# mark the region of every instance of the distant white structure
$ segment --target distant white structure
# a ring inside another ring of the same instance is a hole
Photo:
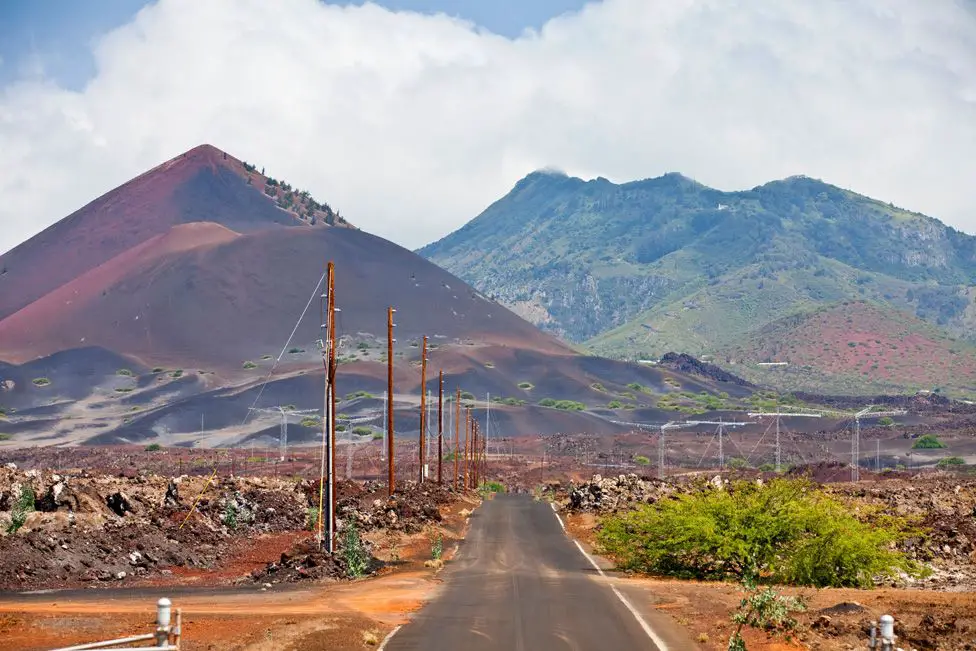
[[[788,362],[759,362],[756,366],[767,367],[773,367],[788,366]]]

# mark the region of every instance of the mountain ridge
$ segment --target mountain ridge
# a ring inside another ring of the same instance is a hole
[[[971,337],[976,315],[970,289],[976,279],[976,239],[919,212],[910,211],[804,175],[796,175],[739,191],[718,191],[678,173],[619,184],[601,178],[590,180],[533,172],[466,225],[417,251],[500,301],[540,327],[601,354],[630,359],[660,355],[672,350],[699,355],[713,354],[766,323],[810,308],[855,299],[876,300],[929,321],[958,337]]]

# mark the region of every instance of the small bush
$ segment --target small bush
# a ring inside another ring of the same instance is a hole
[[[117,370],[117,375],[122,376],[128,377],[132,377],[134,373],[130,370],[125,368]]]
[[[443,553],[443,543],[442,536],[438,534],[432,545],[431,552],[432,560],[441,560]]]
[[[885,514],[879,509],[862,508],[860,516],[874,520],[870,525],[856,519],[847,506],[804,480],[775,479],[762,486],[752,481],[736,481],[724,490],[709,489],[640,507],[631,512],[604,518],[597,538],[604,551],[615,557],[622,568],[683,578],[743,580],[760,577],[766,582],[825,587],[870,587],[875,577],[891,577],[902,571],[914,576],[922,574],[921,567],[890,546],[895,542],[918,534],[905,519]]]
[[[728,460],[727,464],[731,469],[735,470],[739,470],[748,468],[749,466],[748,462],[745,460],[737,457],[733,457]]]
[[[770,633],[777,632],[790,632],[796,629],[797,623],[790,613],[806,610],[805,604],[798,598],[780,595],[772,587],[759,591],[750,581],[747,585],[748,594],[741,600],[739,608],[731,617],[732,622],[737,625],[728,642],[727,651],[746,651],[745,642],[741,635],[742,628],[747,626]]]
[[[624,404],[617,400],[613,400],[608,403],[607,407],[610,409],[622,409]]]
[[[11,521],[7,528],[7,533],[12,534],[19,530],[26,522],[27,515],[35,510],[35,495],[33,489],[29,486],[22,486],[17,502],[11,511]]]
[[[952,456],[941,459],[937,462],[937,467],[942,468],[965,465],[965,461],[963,458],[956,456]]]
[[[894,424],[894,420],[890,417],[885,416],[878,420],[878,425],[884,427],[889,427]]]
[[[650,460],[648,457],[641,455],[636,455],[633,460],[637,465],[642,466],[647,466],[650,464]]]
[[[257,368],[257,364],[251,361],[245,361],[242,366],[245,370],[249,370]]]
[[[129,393],[133,391],[133,387],[120,387],[115,389],[116,392],[121,393]]]
[[[519,382],[517,386],[521,389],[524,390],[530,390],[534,388],[533,384],[529,382],[523,381],[524,382]]]
[[[301,348],[297,347],[293,347],[288,350],[289,355],[290,354],[300,354],[305,352],[305,350]]]
[[[151,443],[153,444],[148,445],[145,447],[145,451],[149,452],[153,452],[160,451],[162,448],[160,444],[156,443]]]
[[[32,381],[35,386],[40,387],[45,387],[50,385],[51,383],[50,379],[45,377],[36,378]]]
[[[182,369],[176,369],[171,373],[171,377],[174,379],[178,379],[182,377],[184,373]]]
[[[0,433],[0,441],[5,441],[12,440],[12,435],[7,433]]]
[[[357,348],[362,351],[368,350],[370,349],[370,345],[369,343],[364,341],[365,342],[360,342],[357,344]]]
[[[318,522],[318,512],[317,508],[313,507],[308,507],[306,510],[305,526],[307,530],[312,531],[316,529]]]
[[[561,410],[572,411],[583,411],[587,408],[584,403],[568,400],[558,400],[547,398],[538,402],[539,406]]]
[[[461,396],[462,400],[466,400],[471,401],[475,400],[475,396],[471,393],[466,391],[462,391]]]
[[[485,493],[501,493],[505,492],[505,488],[504,484],[496,481],[484,481],[481,485],[479,490]]]
[[[937,436],[930,434],[919,436],[912,445],[912,449],[940,449],[948,447],[944,443],[939,440]]]
[[[359,398],[365,398],[370,399],[374,398],[373,394],[366,391],[360,390],[346,395],[346,400],[353,400]]]
[[[232,530],[236,530],[238,525],[238,516],[239,510],[235,501],[228,501],[225,507],[222,519],[223,524]]]
[[[300,423],[302,427],[312,428],[316,428],[321,426],[321,419],[317,417],[307,416],[303,417]]]
[[[358,426],[353,428],[352,433],[359,436],[371,436],[373,431],[370,427],[362,426]]]
[[[367,573],[370,563],[370,555],[363,544],[358,530],[354,522],[350,522],[346,529],[342,547],[342,555],[345,562],[348,575],[354,577],[362,577]]]

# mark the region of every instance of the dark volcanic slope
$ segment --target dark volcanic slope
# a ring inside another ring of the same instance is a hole
[[[451,340],[468,339],[568,355],[568,348],[433,264],[393,243],[351,228],[281,228],[228,237],[208,231],[213,243],[187,248],[173,235],[161,238],[135,256],[126,254],[88,273],[0,322],[0,359],[18,362],[81,345],[97,345],[156,364],[188,363],[203,368],[240,368],[243,361],[278,352],[307,302],[329,259],[336,262],[337,304],[342,310],[337,321],[339,334],[371,333],[385,338],[386,306],[398,306],[397,336],[402,343],[426,334]],[[320,337],[317,299],[294,339],[298,345],[310,346]]]
[[[162,164],[104,195],[0,257],[0,269],[6,270],[0,277],[0,320],[67,282],[176,225],[203,221],[214,222],[238,232],[307,224],[294,213],[280,208],[263,192],[265,176],[247,171],[240,161],[209,145],[202,145]]]

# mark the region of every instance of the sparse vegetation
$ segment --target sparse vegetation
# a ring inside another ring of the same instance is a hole
[[[923,573],[920,566],[892,548],[892,543],[918,534],[908,520],[867,508],[860,510],[858,520],[845,505],[805,480],[774,479],[763,486],[751,481],[735,481],[726,490],[708,490],[642,506],[631,512],[604,518],[597,537],[604,551],[612,555],[623,569],[687,578],[721,580],[750,580],[761,576],[763,582],[816,586],[871,586],[875,577],[893,576],[901,571],[917,576]],[[870,526],[862,520],[874,518]]]
[[[517,383],[518,388],[526,391],[531,390],[535,387],[532,383],[525,381]]]
[[[28,514],[35,510],[35,494],[32,488],[28,485],[22,486],[16,503],[11,511],[11,521],[7,528],[7,533],[12,534],[17,532],[25,524]]]
[[[176,369],[171,373],[171,377],[174,379],[178,379],[182,377],[184,373],[182,369]]]
[[[358,426],[353,428],[352,433],[358,436],[371,436],[373,432],[372,428],[364,426]]]
[[[938,437],[932,434],[925,434],[916,439],[912,445],[912,449],[942,449],[947,447]]]
[[[473,401],[475,400],[475,396],[471,393],[467,391],[462,391],[461,394],[461,399],[464,400]]]
[[[293,347],[288,350],[289,355],[290,354],[300,354],[306,352],[305,349],[298,347]]]
[[[524,406],[527,402],[526,400],[510,397],[505,397],[501,398],[493,398],[492,401],[493,403],[497,403],[509,406]]]
[[[894,424],[894,420],[890,417],[886,416],[878,419],[878,425],[884,427],[890,427]]]
[[[647,466],[650,464],[650,460],[648,457],[641,455],[635,455],[633,459],[635,464],[642,466]]]
[[[5,441],[12,440],[12,435],[8,433],[0,433],[0,441]]]
[[[124,369],[118,369],[116,373],[116,374],[120,376],[131,377],[133,376],[133,372],[131,370],[123,368]]]
[[[550,398],[546,398],[539,401],[538,405],[544,407],[569,411],[584,411],[586,408],[585,404],[580,402],[569,400],[558,400]]]
[[[315,531],[318,521],[318,510],[313,507],[309,507],[306,509],[305,528],[310,531]]]
[[[367,391],[361,390],[359,391],[353,392],[346,395],[346,400],[352,400],[360,398],[372,399],[376,397]]]
[[[320,427],[322,422],[320,418],[316,416],[306,416],[301,419],[300,426],[310,428],[315,428]]]
[[[439,533],[434,540],[431,549],[431,555],[433,561],[441,560],[443,553],[443,541],[442,537]]]
[[[728,642],[727,651],[746,651],[745,642],[741,635],[743,627],[755,628],[769,633],[794,631],[798,623],[790,614],[806,610],[805,604],[799,598],[781,595],[772,588],[758,589],[750,580],[746,585],[747,593],[741,601],[738,609],[730,618],[736,626]]]
[[[358,578],[364,576],[369,569],[370,561],[370,557],[362,542],[358,529],[354,521],[350,521],[347,525],[341,551],[345,562],[348,574],[352,577]]]
[[[132,387],[120,387],[114,390],[118,393],[130,393],[134,390],[133,389]]]
[[[956,456],[950,456],[939,460],[936,465],[940,468],[945,468],[965,465],[965,461],[963,458]]]
[[[245,370],[249,370],[257,368],[257,364],[251,361],[245,361],[242,366]]]
[[[150,444],[145,447],[145,451],[150,452],[156,452],[161,450],[162,448],[160,444],[156,443],[151,443],[153,444]]]
[[[618,400],[613,400],[608,403],[607,407],[610,409],[622,409],[623,407],[623,403],[622,403]]]
[[[45,387],[51,385],[51,379],[44,377],[34,378],[32,382],[35,386],[40,387]]]

